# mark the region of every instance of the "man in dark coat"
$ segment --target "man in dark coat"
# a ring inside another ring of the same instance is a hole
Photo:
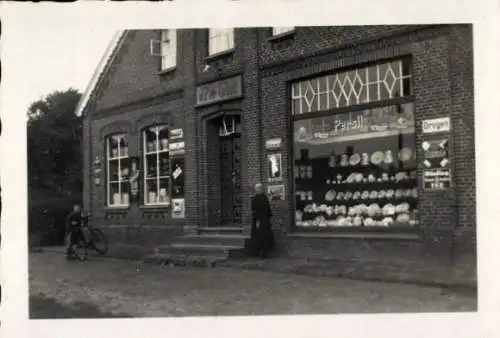
[[[271,216],[271,206],[268,197],[264,194],[262,184],[258,183],[255,187],[255,194],[252,199],[251,204],[253,219],[251,233],[251,238],[252,246],[262,259],[267,258],[268,254],[274,247],[274,236],[270,220]]]

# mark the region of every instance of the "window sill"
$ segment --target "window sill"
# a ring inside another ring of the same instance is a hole
[[[204,61],[209,62],[214,61],[221,58],[228,56],[229,56],[234,53],[235,49],[233,48],[213,54],[209,55],[205,57],[204,56]]]
[[[296,232],[286,235],[287,237],[292,238],[301,238],[305,239],[309,238],[314,239],[344,239],[377,240],[400,240],[417,241],[420,239],[419,235],[416,231],[416,229],[412,232],[397,232],[397,230],[394,232],[369,232],[357,231],[353,230],[352,232],[337,232],[333,231],[329,232],[323,231],[325,232],[309,232],[295,229]]]
[[[140,205],[140,209],[149,210],[157,210],[155,209],[163,210],[169,208],[171,204],[152,204],[150,205]]]
[[[284,40],[293,38],[296,32],[297,31],[293,30],[291,31],[282,33],[277,35],[273,35],[270,37],[268,39],[269,42],[278,42]]]
[[[177,66],[173,66],[171,67],[170,67],[160,70],[157,74],[160,76],[170,74],[176,71],[177,70]]]
[[[106,206],[104,207],[104,211],[124,211],[129,209],[130,207],[130,205],[120,205],[116,206]]]

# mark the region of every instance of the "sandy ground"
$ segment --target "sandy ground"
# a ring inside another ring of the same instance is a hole
[[[32,318],[81,318],[113,316],[152,317],[212,315],[326,314],[357,313],[423,312],[476,311],[477,298],[473,295],[461,294],[438,288],[375,282],[370,282],[259,271],[250,271],[228,268],[207,268],[169,267],[112,259],[92,258],[87,262],[66,261],[63,255],[55,253],[31,253],[30,258],[30,312]],[[51,306],[59,306],[59,311],[49,311]],[[49,304],[51,300],[58,303]]]

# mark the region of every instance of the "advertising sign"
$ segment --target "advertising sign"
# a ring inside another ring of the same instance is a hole
[[[449,132],[451,128],[451,122],[450,117],[443,117],[445,118],[428,119],[423,121],[422,124],[422,131],[424,134],[437,133],[445,132]]]

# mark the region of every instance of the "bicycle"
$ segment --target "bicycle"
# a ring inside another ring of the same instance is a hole
[[[106,238],[101,230],[96,228],[91,227],[89,223],[89,216],[84,216],[82,219],[82,227],[79,228],[80,234],[78,237],[78,242],[71,247],[73,257],[81,261],[86,260],[88,254],[88,250],[95,250],[98,254],[102,255],[106,253],[108,249],[108,243]],[[70,240],[68,235],[68,240]]]

